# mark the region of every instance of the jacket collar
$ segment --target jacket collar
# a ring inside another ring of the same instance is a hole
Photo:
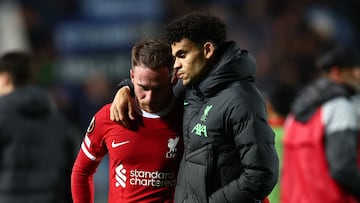
[[[253,56],[247,51],[242,49],[234,42],[230,41],[222,48],[220,48],[220,51],[216,54],[220,54],[220,56],[214,67],[207,75],[203,76],[203,79],[198,84],[191,87],[196,90],[200,95],[207,97],[213,95],[222,90],[235,81],[242,80],[248,80],[254,83],[256,72],[256,62]]]

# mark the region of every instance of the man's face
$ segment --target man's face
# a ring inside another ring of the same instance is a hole
[[[154,113],[159,112],[166,107],[171,97],[172,88],[171,79],[171,74],[169,68],[165,67],[159,68],[155,70],[148,68],[143,64],[139,65],[130,70],[130,75],[132,82],[134,85],[134,93],[140,108],[145,111],[150,113]]]
[[[343,80],[344,83],[348,86],[355,89],[356,91],[360,91],[360,67],[355,67],[351,68],[343,69],[341,72],[341,76]]]
[[[204,72],[207,60],[206,57],[206,53],[203,47],[197,45],[189,40],[185,38],[180,41],[181,42],[176,42],[171,45],[172,51],[172,55],[174,56],[175,60],[174,64],[174,68],[176,72],[176,76],[182,80],[184,86],[188,86],[193,84],[197,82]]]

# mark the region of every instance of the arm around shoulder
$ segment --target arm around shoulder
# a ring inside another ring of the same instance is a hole
[[[135,117],[136,112],[135,109],[136,103],[135,105],[133,98],[132,100],[133,94],[133,87],[131,82],[128,78],[127,80],[123,80],[118,86],[119,89],[117,91],[114,98],[110,108],[110,119],[123,125],[123,126],[128,128],[130,126],[129,123],[131,120],[135,120],[136,115]]]

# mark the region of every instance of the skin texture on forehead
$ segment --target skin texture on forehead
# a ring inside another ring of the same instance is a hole
[[[162,68],[154,69],[149,68],[142,64],[139,65],[134,67],[133,72],[134,78],[136,78],[138,83],[148,87],[149,88],[155,88],[162,85],[169,85],[169,80],[170,74],[166,67]]]

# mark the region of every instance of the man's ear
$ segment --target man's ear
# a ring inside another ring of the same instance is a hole
[[[0,76],[2,85],[7,85],[11,84],[11,81],[9,73],[5,72],[1,72],[3,73],[0,73]]]
[[[133,69],[130,69],[130,78],[133,84],[134,80],[134,73]]]
[[[215,49],[215,47],[213,43],[211,42],[207,42],[205,43],[204,44],[204,55],[206,59],[208,59],[212,57],[214,53]]]
[[[14,89],[15,88],[11,78],[10,74],[6,72],[2,72],[1,74],[0,72],[0,95],[7,94],[13,91]]]

